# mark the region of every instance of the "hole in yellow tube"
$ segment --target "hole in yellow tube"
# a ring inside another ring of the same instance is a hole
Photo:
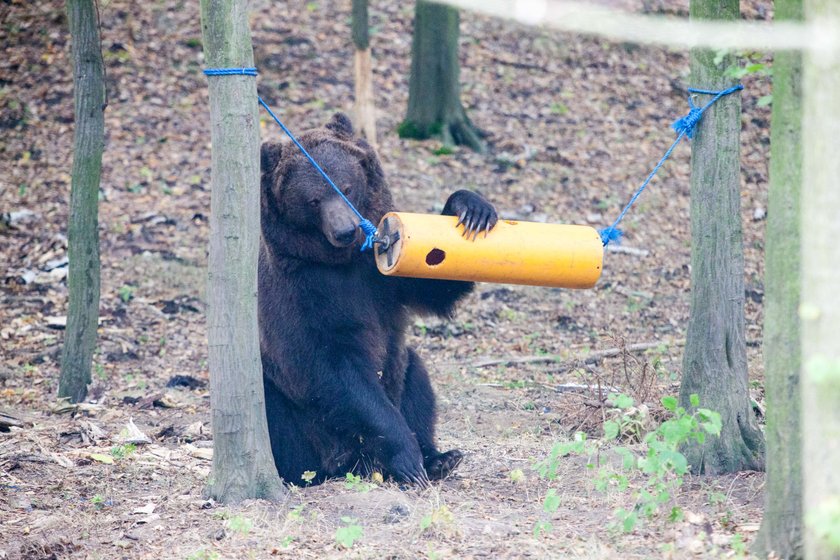
[[[446,257],[446,253],[442,250],[437,248],[433,248],[426,256],[425,261],[427,265],[432,266],[436,266],[442,263]]]

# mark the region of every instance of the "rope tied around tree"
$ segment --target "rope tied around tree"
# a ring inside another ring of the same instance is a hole
[[[374,243],[378,241],[376,236],[377,232],[376,226],[362,215],[323,169],[300,143],[290,130],[283,123],[259,95],[258,102],[268,113],[319,173],[334,190],[360,220],[358,227],[364,232],[366,237],[360,251],[365,251],[373,247]],[[208,76],[229,76],[233,75],[258,76],[258,71],[253,66],[244,68],[209,68],[204,70],[204,74]]]
[[[688,101],[690,109],[687,115],[678,119],[672,124],[672,128],[679,133],[677,137],[642,184],[633,195],[628,203],[623,209],[616,220],[608,227],[599,231],[602,242],[605,247],[612,241],[619,241],[623,234],[617,227],[628,211],[651,181],[685,135],[689,139],[693,139],[694,129],[700,121],[705,111],[721,98],[730,94],[744,89],[743,85],[739,84],[726,89],[717,91],[694,88],[688,88]],[[702,107],[695,105],[691,94],[702,94],[715,96]]]

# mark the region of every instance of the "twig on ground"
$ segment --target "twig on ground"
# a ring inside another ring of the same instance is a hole
[[[471,365],[476,368],[500,365],[510,365],[536,363],[559,362],[570,368],[579,363],[590,364],[600,361],[601,359],[620,355],[624,352],[640,352],[664,346],[681,346],[685,344],[685,339],[681,340],[631,344],[623,348],[612,348],[601,351],[593,352],[582,358],[564,361],[564,357],[557,354],[552,354],[529,356],[489,358],[475,362]]]
[[[610,244],[612,245],[607,245],[606,249],[608,252],[626,254],[641,257],[645,257],[649,255],[649,251],[645,249],[641,249],[620,245],[614,245]]]

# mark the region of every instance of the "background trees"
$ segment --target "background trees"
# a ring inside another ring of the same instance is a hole
[[[209,493],[219,501],[234,502],[249,498],[277,499],[285,494],[273,461],[267,428],[257,322],[257,258],[259,242],[259,121],[255,78],[248,76],[209,77],[212,161],[210,238],[207,291],[209,356],[214,454]],[[207,66],[213,68],[254,66],[246,0],[201,0],[202,37]]]
[[[68,0],[66,5],[72,42],[72,50],[74,85],[74,149],[68,230],[68,256],[69,262],[67,323],[62,355],[58,397],[68,397],[73,403],[84,400],[91,377],[90,373],[99,317],[100,269],[98,220],[98,200],[104,143],[104,112],[106,101],[103,58],[101,53],[97,9],[94,0]]]
[[[409,138],[422,139],[438,136],[447,145],[465,145],[477,151],[484,151],[484,145],[477,130],[468,119],[460,99],[460,67],[458,57],[458,45],[460,17],[457,9],[424,0],[417,0],[416,5],[412,49],[412,57],[408,107],[406,117],[399,129],[400,136]]]
[[[840,284],[840,218],[840,189],[837,184],[840,171],[837,145],[840,117],[840,52],[835,48],[811,52],[804,58],[803,91],[803,191],[801,201],[802,228],[801,232],[802,284],[800,314],[802,334],[802,365],[801,374],[804,495],[805,535],[805,558],[818,560],[836,558],[840,555],[840,415],[840,348],[838,344],[838,326],[840,322],[840,298],[837,291]],[[806,0],[805,9],[809,22],[840,22],[840,3],[830,0]]]
[[[769,195],[765,247],[765,295],[764,344],[767,460],[766,465],[765,509],[761,530],[757,538],[756,551],[765,556],[772,552],[779,557],[793,560],[802,557],[802,498],[801,415],[799,371],[801,362],[799,309],[800,301],[800,198],[802,191],[802,120],[801,53],[783,51],[775,53],[773,65],[773,95]],[[802,20],[802,0],[775,0],[775,20]]]
[[[355,48],[354,57],[355,96],[354,111],[355,124],[359,134],[363,135],[372,145],[376,146],[375,103],[373,88],[372,57],[369,39],[368,6],[367,0],[352,0],[352,21],[351,25],[352,37]]]
[[[721,413],[723,425],[720,438],[708,438],[704,444],[685,448],[686,457],[696,472],[714,474],[748,469],[761,470],[763,465],[764,442],[753,415],[748,389],[744,305],[744,261],[740,205],[740,100],[738,93],[724,97],[708,110],[699,124],[692,145],[691,174],[691,304],[680,391],[681,405],[690,408],[689,395],[697,393],[703,406]],[[696,49],[691,52],[691,79],[694,87],[713,90],[723,89],[734,84],[722,73],[729,60],[718,66],[714,61],[716,54],[713,50]],[[692,0],[690,5],[691,17],[702,19],[735,19],[739,17],[739,0]]]

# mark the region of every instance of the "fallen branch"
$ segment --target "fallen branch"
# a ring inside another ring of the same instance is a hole
[[[627,246],[619,245],[614,245],[610,244],[612,245],[607,245],[606,249],[608,252],[626,254],[641,257],[645,257],[649,255],[649,251],[645,249],[640,249]]]
[[[685,344],[685,340],[681,339],[670,342],[657,342],[630,344],[619,348],[612,348],[601,351],[593,352],[584,357],[565,361],[563,356],[556,354],[529,356],[490,358],[474,362],[471,366],[476,368],[500,365],[506,365],[557,362],[564,366],[572,367],[576,364],[593,364],[605,358],[617,356],[625,352],[640,352],[665,346],[681,346]]]
[[[9,413],[0,411],[0,431],[9,431],[10,428],[15,427],[20,428],[24,427],[24,421],[17,417],[13,416]]]

